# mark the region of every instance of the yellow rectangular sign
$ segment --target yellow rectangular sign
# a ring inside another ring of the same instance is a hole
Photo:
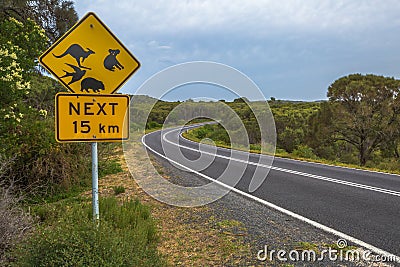
[[[88,93],[111,94],[116,92],[131,76],[140,66],[139,62],[130,52],[95,14],[91,12],[84,16],[81,20],[59,39],[46,51],[39,58],[40,63],[48,70],[69,90],[74,93]]]
[[[128,109],[130,99],[128,95],[112,94],[113,95],[97,94],[81,94],[57,93],[55,100],[55,118],[56,140],[59,142],[96,142],[107,141],[109,142],[127,140],[129,137],[129,113]]]

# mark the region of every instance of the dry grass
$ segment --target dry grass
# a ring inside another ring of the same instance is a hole
[[[20,205],[21,197],[17,197],[15,190],[14,184],[12,183],[5,185],[5,183],[0,183],[0,265],[5,264],[9,259],[7,254],[12,248],[24,239],[34,225],[32,217],[21,208]]]
[[[164,256],[169,266],[216,266],[237,265],[241,264],[244,255],[250,255],[250,246],[242,241],[245,234],[245,229],[240,229],[244,234],[236,234],[237,222],[226,223],[225,221],[219,222],[212,216],[211,212],[207,207],[191,208],[183,208],[171,206],[157,201],[145,193],[137,184],[129,172],[122,154],[120,160],[124,171],[120,173],[107,176],[99,181],[99,192],[101,197],[114,195],[113,187],[122,186],[125,188],[125,192],[115,196],[121,199],[133,199],[138,198],[143,203],[152,207],[152,215],[157,222],[160,239],[159,250]],[[133,175],[152,175],[147,169],[142,162],[146,153],[139,144],[135,144],[135,155],[130,158],[132,166],[135,166],[132,171]],[[156,169],[162,171],[162,167],[154,162]],[[166,173],[162,172],[165,178],[169,178]],[[90,196],[90,191],[84,194]]]

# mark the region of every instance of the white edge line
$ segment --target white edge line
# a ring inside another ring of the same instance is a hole
[[[372,191],[391,195],[395,196],[400,197],[400,192],[384,188],[376,187],[368,185],[357,183],[354,182],[327,177],[314,174],[311,174],[298,171],[281,168],[258,163],[234,158],[212,153],[205,151],[201,151],[197,149],[186,146],[179,144],[174,143],[166,138],[166,135],[172,133],[172,131],[168,131],[162,135],[162,139],[168,143],[189,150],[225,159],[261,167],[264,168],[268,168],[274,170],[293,174],[314,179],[339,184]],[[177,129],[171,129],[174,130],[179,130]],[[247,152],[239,151],[245,153]],[[262,156],[262,154],[258,154]]]
[[[208,176],[198,172],[183,165],[171,159],[170,159],[158,152],[153,149],[145,143],[145,137],[152,133],[150,133],[143,136],[141,140],[142,144],[148,149],[152,152],[163,158],[176,164],[191,172],[196,174],[208,180],[216,183],[232,191],[257,202],[276,210],[289,216],[311,225],[326,232],[330,233],[339,237],[347,240],[353,243],[363,247],[377,254],[383,255],[389,258],[393,258],[397,263],[400,263],[400,257],[396,255],[376,247],[363,241],[353,237],[329,227],[312,220],[293,212],[269,202],[242,191],[238,189],[225,184]]]
[[[297,162],[313,164],[325,166],[330,167],[340,168],[359,171],[366,172],[375,173],[394,176],[400,177],[400,174],[390,173],[386,172],[378,171],[363,169],[348,167],[344,166],[340,166],[329,164],[316,162],[289,158],[281,157],[274,155],[274,158],[277,158],[290,161],[297,161]],[[235,149],[230,149],[223,147],[215,146],[219,149],[226,150],[234,150],[238,152],[246,153],[254,155],[261,155],[270,156],[264,154],[244,151]],[[180,136],[184,139],[188,141],[194,143],[198,143],[184,137],[181,132]],[[193,128],[199,127],[202,126],[201,123],[200,125],[196,125],[196,127],[192,127],[185,129],[187,131]],[[207,144],[203,144],[205,145],[212,146],[208,144]]]

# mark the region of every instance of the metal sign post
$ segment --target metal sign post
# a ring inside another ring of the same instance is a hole
[[[95,223],[99,223],[99,208],[98,187],[98,159],[97,142],[93,142],[92,144],[91,142],[92,162],[92,201],[93,215],[93,219]]]

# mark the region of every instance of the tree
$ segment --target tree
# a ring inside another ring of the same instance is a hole
[[[0,22],[0,53],[1,57],[0,62],[0,104],[4,109],[11,104],[15,104],[17,100],[22,100],[24,96],[29,93],[30,85],[30,79],[37,63],[36,59],[46,47],[46,38],[43,31],[38,27],[34,21],[27,19],[24,23],[19,21],[14,18],[10,18]]]
[[[352,145],[357,149],[359,156],[359,165],[364,166],[373,152],[383,144],[399,138],[400,96],[400,81],[393,78],[378,76],[370,74],[366,75],[354,74],[336,80],[328,89],[328,95],[332,108],[332,124],[335,135],[335,140],[342,140]]]
[[[245,97],[239,97],[241,98],[237,98],[233,100],[233,103],[246,103],[251,102]]]
[[[2,0],[0,3],[0,20],[5,20],[12,17],[22,22],[26,21],[29,18],[36,22],[40,27],[44,29],[50,43],[52,43],[56,40],[77,22],[78,17],[73,5],[73,1],[61,0]]]
[[[308,122],[309,128],[305,137],[305,144],[311,147],[317,156],[322,158],[334,160],[336,159],[336,155],[334,150],[335,146],[335,142],[333,136],[334,131],[332,128],[333,119],[332,108],[332,104],[328,102],[321,102],[319,110],[311,115]]]

